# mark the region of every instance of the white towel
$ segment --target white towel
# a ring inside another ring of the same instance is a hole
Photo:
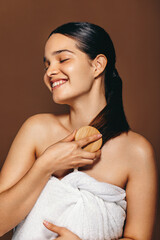
[[[12,240],[51,240],[56,238],[57,234],[50,231],[43,226],[43,221],[46,220],[60,226],[65,227],[77,235],[83,240],[104,240],[119,239],[122,235],[123,227],[126,214],[126,202],[125,197],[126,195],[125,190],[117,186],[110,184],[98,181],[83,172],[78,171],[74,171],[60,180],[55,177],[51,177],[41,193],[34,206],[28,215],[16,228]]]

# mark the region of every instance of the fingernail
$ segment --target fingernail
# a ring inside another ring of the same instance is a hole
[[[48,226],[49,225],[49,221],[48,223],[45,219],[43,222],[43,223]]]
[[[97,134],[98,137],[102,137],[102,134]]]

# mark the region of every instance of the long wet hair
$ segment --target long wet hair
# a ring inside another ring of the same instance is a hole
[[[107,104],[99,113],[90,123],[89,125],[95,127],[101,132],[103,140],[103,146],[108,140],[117,136],[124,132],[128,132],[130,129],[128,122],[127,122],[123,107],[122,94],[122,81],[115,67],[116,60],[116,56],[114,46],[112,41],[108,33],[104,29],[97,25],[86,22],[71,22],[63,25],[59,27],[52,31],[48,38],[53,34],[59,33],[72,38],[77,41],[77,46],[82,52],[86,53],[91,60],[95,59],[98,54],[102,54],[106,56],[107,60],[107,64],[105,70],[105,95]]]

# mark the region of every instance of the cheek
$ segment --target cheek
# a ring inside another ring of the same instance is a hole
[[[91,89],[94,79],[92,75],[92,73],[89,67],[83,64],[82,66],[81,64],[81,66],[77,72],[76,77],[77,81],[76,82],[77,89],[81,90],[85,92]]]
[[[67,77],[71,77],[71,76],[74,72],[75,71],[75,67],[74,64],[68,64],[64,66],[63,67],[61,70],[63,72],[69,76]]]
[[[85,63],[78,63],[73,65],[73,64],[67,66],[66,65],[64,69],[63,69],[68,76],[69,79],[72,84],[76,84],[78,87],[78,85],[82,85],[82,83],[86,85],[88,82],[88,84],[93,80],[93,76],[92,74],[91,67],[87,64],[89,63],[83,62]]]

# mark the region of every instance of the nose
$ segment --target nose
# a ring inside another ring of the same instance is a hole
[[[58,74],[59,72],[59,70],[57,66],[55,64],[54,66],[50,65],[47,70],[46,73],[48,77],[51,77]]]

